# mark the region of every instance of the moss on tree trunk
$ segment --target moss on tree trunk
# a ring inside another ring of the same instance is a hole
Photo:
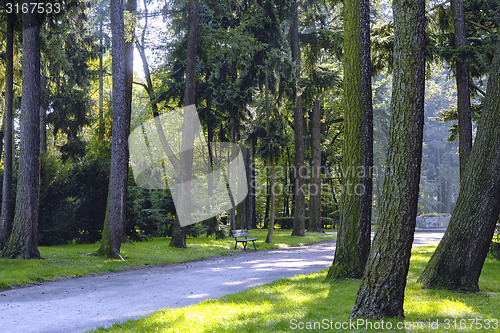
[[[436,288],[459,289],[469,291],[479,291],[478,281],[494,232],[495,227],[500,211],[500,90],[500,43],[498,43],[494,59],[490,71],[486,95],[483,105],[483,113],[478,125],[478,130],[473,148],[465,170],[462,176],[460,192],[447,229],[439,245],[418,280],[427,288]]]
[[[334,261],[328,273],[326,280],[341,278],[361,278],[364,270],[370,249],[372,185],[372,177],[373,151],[372,147],[373,137],[371,77],[369,0],[354,0],[344,2],[344,100],[345,128],[342,167],[342,188],[339,227]]]
[[[424,117],[425,51],[425,1],[421,0],[409,1],[393,0],[394,22],[394,57],[393,88],[391,102],[391,121],[389,135],[386,172],[381,203],[379,224],[351,317],[381,318],[386,317],[404,317],[403,302],[416,218],[419,188]]]

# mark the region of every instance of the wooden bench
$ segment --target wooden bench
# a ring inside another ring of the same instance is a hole
[[[234,237],[236,242],[235,243],[235,250],[237,247],[238,242],[243,243],[244,249],[245,252],[247,247],[247,242],[252,242],[255,250],[257,250],[255,245],[255,241],[259,239],[255,238],[246,238],[250,235],[249,234],[248,230],[244,229],[240,229],[236,230],[232,230],[231,233],[232,237]],[[244,237],[243,239],[240,237]]]

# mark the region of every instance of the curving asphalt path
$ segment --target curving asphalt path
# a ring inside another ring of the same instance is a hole
[[[19,332],[54,333],[81,332],[100,327],[106,327],[118,322],[145,316],[162,308],[180,307],[238,292],[282,278],[319,271],[331,265],[336,242],[332,241],[307,246],[265,251],[250,251],[233,255],[213,257],[193,262],[172,264],[114,273],[87,276],[79,278],[64,279],[35,286],[13,289],[0,292],[0,331],[12,333]],[[416,231],[414,246],[436,243],[441,239],[443,232]]]

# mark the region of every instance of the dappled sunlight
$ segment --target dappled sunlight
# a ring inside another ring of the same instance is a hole
[[[246,284],[250,284],[253,282],[260,281],[264,279],[262,278],[245,278],[247,279],[236,281],[232,281],[223,283],[223,285],[230,286],[241,285]],[[253,283],[253,285],[257,285],[254,283]],[[249,285],[250,288],[252,285]]]
[[[419,293],[419,295],[413,295],[407,298],[405,305],[405,313],[409,316],[414,315],[423,318],[430,318],[446,314],[446,316],[455,317],[465,317],[463,316],[472,317],[479,315],[462,300],[458,300],[445,298],[440,298],[435,295],[430,295],[426,293]]]

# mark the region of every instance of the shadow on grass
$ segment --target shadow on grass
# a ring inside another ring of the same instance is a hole
[[[279,280],[267,285],[224,297],[218,300],[210,300],[184,308],[164,310],[136,321],[131,321],[113,326],[109,331],[114,332],[294,332],[476,332],[497,332],[500,318],[500,286],[498,282],[500,274],[500,262],[490,258],[486,260],[480,282],[483,292],[474,294],[440,290],[423,290],[416,280],[436,246],[424,246],[413,250],[404,306],[407,320],[384,319],[385,326],[381,326],[381,321],[365,321],[355,328],[349,325],[349,315],[354,304],[359,286],[360,280],[341,280],[328,284],[321,282],[326,274],[325,270],[312,274],[297,276],[291,279]]]

